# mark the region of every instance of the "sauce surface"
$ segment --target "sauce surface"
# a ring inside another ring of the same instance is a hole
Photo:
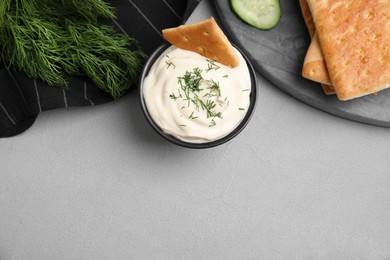
[[[197,143],[204,143],[217,140],[231,133],[245,116],[250,105],[251,79],[246,62],[240,53],[235,49],[240,59],[239,67],[231,68],[193,52],[170,46],[160,56],[152,66],[144,82],[143,95],[148,112],[156,124],[166,133],[186,142]]]

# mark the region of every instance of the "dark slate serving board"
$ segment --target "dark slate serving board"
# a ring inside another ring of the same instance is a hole
[[[215,7],[218,15],[218,19],[224,30],[232,41],[238,45],[247,55],[259,73],[279,88],[299,100],[307,104],[334,115],[344,118],[368,124],[386,127],[390,127],[390,89],[379,92],[377,96],[369,96],[349,101],[339,101],[335,95],[326,96],[323,92],[319,84],[312,82],[301,77],[301,70],[306,50],[310,42],[310,39],[302,17],[298,0],[281,0],[281,9],[282,13],[281,18],[276,27],[268,31],[263,31],[255,28],[245,23],[236,16],[230,8],[229,0],[214,0]]]

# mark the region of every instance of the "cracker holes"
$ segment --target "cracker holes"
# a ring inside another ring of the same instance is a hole
[[[376,39],[380,36],[377,34],[374,34],[370,35],[370,40],[373,41],[378,40]]]
[[[362,54],[364,52],[363,48],[360,48],[356,50],[357,55],[358,54]]]
[[[358,31],[358,26],[354,25],[355,26],[351,26],[350,29],[351,33],[354,33]]]
[[[342,62],[342,65],[345,67],[349,66],[351,63],[349,60],[346,60]]]
[[[367,19],[372,18],[373,14],[373,13],[368,11],[363,13],[362,13],[361,17],[362,15],[362,18]]]
[[[336,37],[335,42],[338,44],[340,44],[344,42],[345,40],[345,38],[343,37]]]
[[[362,77],[367,78],[370,76],[370,71],[368,70],[365,70],[361,71],[361,73]]]

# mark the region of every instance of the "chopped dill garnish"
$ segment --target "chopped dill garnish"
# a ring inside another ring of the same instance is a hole
[[[189,117],[190,119],[194,119],[198,118],[198,116],[194,116],[194,112],[193,111]]]
[[[216,125],[216,123],[214,119],[213,118],[210,122],[209,128],[210,127],[212,127]]]
[[[201,74],[202,70],[198,68],[195,68],[194,67],[193,72],[186,71],[184,75],[180,77],[178,77],[178,82],[180,85],[185,94],[189,92],[188,91],[199,91],[203,90],[199,88],[203,78]]]
[[[192,72],[186,71],[184,75],[180,77],[178,77],[178,82],[181,88],[180,88],[183,92],[185,96],[184,100],[188,102],[188,106],[190,106],[191,102],[193,102],[192,98],[191,98],[190,94],[194,92],[199,92],[203,89],[200,89],[201,81],[202,83],[203,78],[201,74],[202,70],[198,68],[194,68]]]
[[[222,77],[227,78],[228,78],[228,74],[227,74]]]
[[[216,105],[215,102],[208,99],[205,104],[202,100],[201,103],[202,107],[207,113],[207,117],[217,117],[222,118],[221,112],[214,112],[216,111],[212,109],[214,109]]]
[[[246,109],[244,108],[239,108],[238,110],[244,111]]]
[[[216,70],[221,69],[219,68],[221,67],[216,64],[214,63],[216,62],[210,59],[206,58],[207,63],[208,62],[207,66],[208,64],[208,69],[207,67],[206,72],[208,72],[212,70]]]
[[[166,64],[168,65],[167,68],[168,70],[170,66],[171,67],[172,66],[174,70],[176,68],[175,64],[173,62],[169,62],[165,60]]]
[[[171,99],[176,100],[180,98],[187,103],[187,107],[194,106],[195,110],[189,116],[190,119],[195,119],[199,117],[194,115],[195,111],[199,112],[205,110],[207,118],[222,118],[222,113],[215,109],[217,104],[217,103],[209,98],[216,97],[221,95],[219,82],[215,82],[214,80],[205,80],[202,75],[203,70],[197,67],[190,71],[186,71],[183,76],[178,77],[179,92],[179,96],[172,94],[170,96]],[[206,94],[200,97],[201,93],[204,89],[200,87],[203,82],[207,82],[211,84]],[[213,119],[214,124],[217,123]],[[183,96],[180,94],[183,93]]]
[[[249,89],[243,89],[242,92],[250,91],[249,90]]]
[[[177,100],[179,98],[173,93],[169,95],[170,98],[174,100]]]
[[[209,97],[216,96],[221,96],[220,87],[219,82],[216,82],[212,79],[207,81],[213,85],[211,85],[210,90],[208,94],[205,95],[208,95]]]

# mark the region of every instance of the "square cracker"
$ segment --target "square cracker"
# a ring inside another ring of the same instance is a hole
[[[312,14],[329,74],[337,95],[340,100],[348,100],[379,91],[386,88],[390,87],[390,0],[307,0]]]
[[[169,28],[162,31],[164,38],[173,45],[182,49],[192,51],[230,67],[236,67],[239,63],[239,59],[233,47],[226,36],[218,25],[213,17],[191,24],[182,25],[174,28]]]
[[[307,0],[301,0],[299,1],[302,14],[304,20],[310,36],[312,39],[316,30],[315,27],[311,13],[310,9],[308,5]]]
[[[322,52],[318,37],[316,31],[306,53],[304,63],[302,69],[302,76],[308,79],[328,85],[331,85],[332,83],[329,77],[329,75],[325,61]]]
[[[300,0],[300,5],[303,17],[310,36],[312,39],[312,41],[307,52],[302,70],[302,76],[304,77],[320,83],[324,93],[327,95],[332,95],[336,93],[330,81],[329,75],[326,66],[317,34],[309,6],[308,5],[307,0]]]

